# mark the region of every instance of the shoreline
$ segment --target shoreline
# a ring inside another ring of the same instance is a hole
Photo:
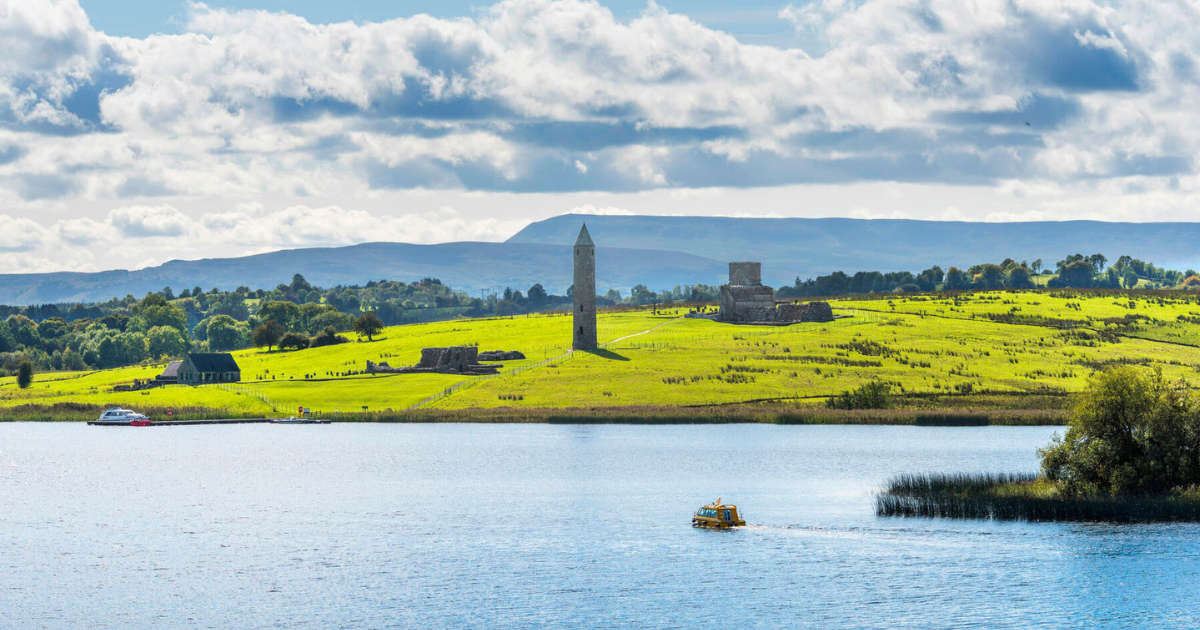
[[[651,406],[578,408],[521,408],[507,407],[453,410],[425,409],[312,415],[312,417],[335,422],[374,423],[482,423],[678,425],[721,424],[941,426],[1059,426],[1067,424],[1065,411],[1055,409],[1008,409],[1002,408],[972,409],[925,409],[903,408],[868,410],[842,410],[811,406],[749,404],[699,407]],[[73,404],[50,407],[26,406],[0,409],[0,422],[81,422],[94,421],[103,407]],[[167,421],[165,410],[147,409],[143,412],[157,422],[242,419],[238,414],[211,408],[180,409]],[[244,418],[261,418],[263,414],[248,414]]]

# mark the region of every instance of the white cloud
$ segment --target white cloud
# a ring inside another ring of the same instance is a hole
[[[15,218],[5,215],[0,215],[0,252],[20,252],[30,250],[45,240],[47,233],[44,227],[33,221],[23,218]]]
[[[623,208],[611,206],[605,207],[597,207],[591,204],[584,205],[575,207],[570,210],[570,214],[607,215],[631,216],[636,213]]]
[[[130,237],[141,237],[164,236],[171,237],[184,236],[189,232],[190,222],[185,215],[173,207],[166,205],[158,206],[135,206],[116,208],[109,213],[109,223],[124,235]]]
[[[109,238],[147,239],[169,255],[208,243],[257,251],[263,248],[385,240],[501,239],[532,218],[529,195],[563,196],[539,206],[664,213],[687,212],[696,205],[636,205],[595,197],[664,189],[665,200],[703,199],[710,213],[792,216],[804,212],[961,219],[1194,217],[1200,149],[1200,46],[1200,7],[1183,0],[1149,3],[1138,0],[819,0],[786,6],[778,15],[824,45],[819,52],[750,45],[653,4],[636,19],[621,21],[599,3],[576,0],[504,0],[466,19],[400,18],[380,23],[313,24],[287,13],[217,9],[193,3],[179,33],[120,39],[94,30],[76,0],[0,0],[0,203],[9,215],[0,250],[30,252],[46,241],[77,251]],[[745,200],[795,186],[837,188],[838,203],[810,210],[807,200],[758,208]],[[878,182],[943,186],[925,199],[860,200],[859,187]],[[441,211],[429,198],[447,191],[497,200],[473,216]],[[83,256],[45,256],[82,267],[94,262]],[[999,207],[972,206],[990,192]]]

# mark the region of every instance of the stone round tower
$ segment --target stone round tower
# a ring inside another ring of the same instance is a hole
[[[588,350],[597,348],[596,298],[595,283],[595,247],[584,223],[574,247],[574,276],[573,345],[574,350]]]

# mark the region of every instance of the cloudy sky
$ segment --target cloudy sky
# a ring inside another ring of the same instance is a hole
[[[1135,221],[1195,221],[1200,179],[1200,0],[822,0],[788,3],[748,0],[674,2],[510,0],[487,6],[468,0],[397,2],[378,0],[235,0],[205,4],[150,0],[0,0],[0,273],[140,267],[178,258],[237,255],[283,248],[379,241],[503,240],[528,222],[567,212],[942,219],[980,221],[1093,219]]]

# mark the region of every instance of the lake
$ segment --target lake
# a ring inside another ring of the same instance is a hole
[[[1042,427],[943,428],[859,426],[300,425],[252,425],[133,428],[70,424],[0,423],[0,628],[328,628],[835,627],[1179,627],[1200,627],[1200,526],[996,523],[874,517],[872,494],[890,475],[905,472],[1036,471],[1038,449],[1056,430]],[[750,526],[729,532],[692,529],[691,512],[717,497],[738,505]]]

